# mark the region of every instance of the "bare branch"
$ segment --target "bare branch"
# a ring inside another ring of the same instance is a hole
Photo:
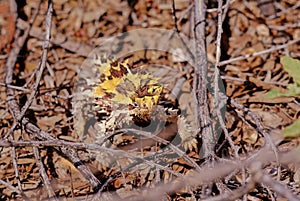
[[[88,57],[93,48],[90,46],[85,44],[79,43],[65,36],[64,34],[63,34],[60,33],[56,34],[54,38],[52,38],[50,42],[53,44],[57,45],[69,51],[76,53],[76,54],[81,56]],[[43,31],[41,28],[37,27],[32,27],[32,29],[29,33],[29,35],[38,39],[43,40],[42,35],[43,37]],[[17,25],[18,28],[22,30],[27,29],[29,25],[24,21],[20,19],[19,18]]]
[[[9,55],[6,63],[6,67],[5,84],[8,85],[12,85],[13,81],[13,70],[20,51],[24,44],[24,43],[28,36],[31,28],[31,26],[27,26],[25,29],[25,33],[20,38],[20,30],[17,30],[15,35],[16,45],[11,51]],[[76,167],[83,175],[87,179],[91,185],[96,191],[100,188],[101,184],[100,182],[84,164],[80,160],[74,153],[76,152],[71,150],[73,149],[68,149],[64,147],[60,148],[64,154],[66,154],[73,163],[73,164],[77,164]],[[42,140],[54,140],[55,138],[48,133],[41,131],[38,127],[31,123],[28,119],[24,117],[21,122],[25,129],[35,137]],[[10,110],[15,120],[20,116],[21,112],[15,98],[15,94],[14,90],[10,88],[6,88],[6,93],[7,97],[6,99]],[[34,19],[37,14],[31,19],[30,24],[33,23]]]
[[[205,201],[221,201],[225,200],[229,201],[232,200],[232,201],[236,200],[249,192],[253,189],[255,188],[255,184],[254,180],[250,180],[246,185],[239,188],[230,192],[228,192],[221,194],[217,196],[202,200]]]
[[[277,159],[276,161],[277,165],[279,171],[278,172],[277,178],[279,181],[280,177],[280,166],[278,156],[278,151],[267,130],[263,127],[262,123],[257,116],[248,109],[241,105],[237,102],[234,100],[230,99],[230,103],[236,107],[244,112],[244,114],[249,115],[255,123],[255,124],[257,127],[255,128],[258,132],[262,134],[266,140],[266,142],[267,142],[265,146],[267,147],[271,147]]]
[[[195,28],[194,26],[195,34],[195,40],[196,52],[195,57],[196,61],[195,72],[193,83],[193,87],[195,96],[197,100],[198,110],[194,112],[198,117],[199,122],[200,120],[200,125],[203,142],[204,157],[214,157],[214,143],[212,127],[208,105],[207,96],[207,77],[208,67],[206,51],[205,36],[205,18],[206,8],[204,0],[195,0]]]
[[[38,89],[39,84],[42,77],[43,72],[46,65],[48,51],[50,38],[51,32],[51,23],[53,10],[52,5],[52,1],[50,0],[48,2],[48,9],[46,17],[46,22],[45,20],[46,26],[46,33],[44,42],[43,46],[43,50],[41,62],[37,68],[36,75],[36,80],[34,84],[33,88],[29,97],[25,104],[22,108],[20,113],[15,120],[15,121],[7,135],[11,135],[16,127],[18,125],[33,101],[33,100]]]
[[[276,192],[283,197],[290,201],[299,201],[299,198],[289,189],[284,185],[278,181],[275,180],[267,174],[261,174],[261,176],[257,182],[261,182],[273,189]]]
[[[218,118],[218,120],[225,135],[226,139],[229,143],[234,152],[235,157],[238,158],[238,151],[229,135],[229,134],[224,122],[220,111],[222,109],[219,107],[220,103],[220,99],[219,95],[220,91],[219,84],[219,75],[220,77],[219,70],[219,65],[221,54],[221,38],[223,30],[222,29],[222,25],[223,19],[226,14],[222,12],[222,1],[218,0],[218,19],[217,34],[216,53],[216,60],[214,68],[214,110],[216,111]]]
[[[274,52],[274,51],[282,49],[297,43],[300,42],[300,38],[297,38],[285,44],[277,46],[275,46],[271,48],[261,51],[250,54],[246,54],[246,55],[233,58],[229,59],[225,61],[220,62],[220,64],[218,65],[222,66],[234,62],[246,59],[252,57],[254,57],[262,55],[268,53]]]
[[[22,191],[19,190],[13,186],[6,182],[1,179],[0,180],[0,184],[6,187],[13,192],[14,192],[22,196],[24,195]]]
[[[17,55],[18,55],[29,33],[29,29],[27,29],[21,38],[20,35],[21,34],[19,30],[16,31],[14,38],[16,42],[16,46],[13,49],[9,55],[8,60],[7,58],[6,69],[7,73],[5,79],[5,84],[10,85],[11,85],[12,82],[13,68],[15,64],[17,59]],[[8,103],[10,107],[8,108],[11,110],[15,120],[14,124],[18,125],[17,124],[16,118],[20,115],[19,114],[13,112],[18,110],[18,106],[16,102],[13,100],[14,96],[14,92],[10,89],[6,88],[7,97]],[[15,147],[12,147],[12,160],[15,173],[19,189],[24,200],[26,198],[25,194],[23,192],[18,169],[16,151]],[[13,6],[14,14],[17,15],[17,6],[15,2],[11,2],[11,6]],[[39,8],[39,4],[38,7],[31,20],[32,23],[35,19],[38,13]],[[7,136],[9,136],[12,142],[13,140],[14,142],[13,129],[11,133],[10,131]]]
[[[43,180],[43,184],[44,184],[48,194],[49,198],[53,201],[57,201],[59,199],[57,199],[53,190],[50,184],[50,181],[43,164],[41,160],[39,151],[37,147],[33,147],[33,151],[36,159],[37,168],[38,166],[40,175],[41,176]]]
[[[235,170],[245,168],[249,168],[253,166],[253,164],[261,164],[262,167],[277,160],[275,156],[274,158],[274,153],[266,148],[262,148],[255,156],[246,158],[245,160],[229,160],[221,162],[213,162],[214,164],[210,163],[202,167],[201,172],[194,172],[184,176],[178,178],[166,184],[161,184],[157,186],[153,189],[145,189],[145,194],[133,197],[131,200],[158,200],[166,193],[171,194],[184,187],[189,186],[198,186],[212,182],[218,179],[223,178],[235,171]],[[279,154],[279,160],[281,164],[285,164],[298,163],[300,159],[297,154],[299,150],[295,149],[294,150],[287,152]],[[240,189],[242,191],[248,191],[251,187],[251,183],[250,185]],[[235,191],[238,192],[236,195],[241,195],[239,191]],[[119,201],[120,199],[115,198]]]

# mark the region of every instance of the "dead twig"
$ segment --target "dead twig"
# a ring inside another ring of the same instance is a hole
[[[12,142],[13,140],[14,142],[13,133],[16,127],[20,122],[23,117],[24,117],[25,113],[31,104],[34,98],[42,75],[43,69],[45,65],[49,43],[50,33],[51,27],[52,11],[53,13],[52,6],[52,2],[53,1],[49,0],[48,6],[48,10],[46,20],[47,28],[47,32],[44,46],[43,57],[41,64],[39,68],[40,72],[37,77],[37,79],[34,88],[31,93],[29,99],[24,106],[21,111],[22,112],[16,112],[18,113],[14,118],[15,121],[7,135],[8,136],[10,136]],[[55,200],[56,200],[54,196],[53,189],[51,194],[50,190],[51,188],[49,180],[44,168],[43,165],[39,159],[39,156],[38,149],[34,147],[34,152],[37,159],[37,163],[40,168],[39,169],[45,185],[48,190],[48,194],[50,198],[51,197]],[[12,157],[18,185],[22,193],[21,181],[19,180],[18,169],[16,159],[15,147],[12,147],[13,151],[12,152]],[[40,1],[31,22],[32,24],[35,19],[37,15],[40,5],[41,1]],[[27,38],[29,31],[29,27],[26,34],[24,34],[24,39]]]
[[[0,180],[0,184],[4,186],[8,189],[11,190],[11,191],[16,193],[22,196],[24,195],[23,192],[13,186],[6,182],[1,179]]]
[[[277,160],[273,152],[266,148],[262,148],[254,157],[249,157],[244,160],[229,160],[221,162],[217,162],[213,161],[214,164],[209,163],[202,167],[201,172],[194,172],[188,175],[185,175],[174,180],[168,183],[159,185],[154,188],[149,189],[145,189],[145,194],[139,195],[131,198],[131,200],[159,200],[166,192],[171,194],[184,187],[189,186],[198,186],[212,182],[218,179],[223,178],[235,171],[235,170],[243,168],[252,168],[253,164],[259,163],[262,167],[273,162]],[[279,160],[281,164],[300,163],[300,158],[298,157],[299,149],[295,149],[288,152],[283,153],[279,153]],[[250,189],[251,185],[240,189],[242,191],[247,191]],[[254,178],[255,183],[259,183],[258,177]],[[120,199],[113,197],[115,201]],[[240,195],[240,191],[238,195],[236,192],[236,196]]]
[[[275,180],[267,174],[261,174],[261,178],[260,176],[257,181],[259,184],[260,182],[270,187],[271,188],[280,195],[290,201],[299,201],[299,198],[289,189],[284,185],[278,181]]]
[[[49,198],[49,200],[54,201],[58,201],[52,188],[50,182],[49,177],[48,177],[45,169],[44,166],[43,162],[41,160],[39,151],[37,147],[33,147],[33,150],[36,160],[37,167],[39,168],[39,172],[44,184],[48,194]]]
[[[31,26],[26,24],[24,33],[20,38],[20,29],[17,29],[15,36],[15,47],[11,51],[9,55],[6,63],[6,67],[5,84],[8,85],[12,85],[13,81],[13,71],[17,58],[17,57],[27,38],[31,29]],[[61,150],[72,162],[76,167],[89,182],[92,187],[97,191],[100,188],[101,184],[100,182],[92,173],[80,160],[76,155],[74,155],[75,149],[72,153],[72,149],[68,149],[62,146]],[[35,137],[41,140],[54,140],[55,138],[48,133],[41,130],[36,126],[29,121],[25,116],[22,120],[21,125],[23,125],[26,131],[30,133]],[[15,120],[20,116],[21,112],[15,98],[15,94],[14,90],[10,88],[6,88],[7,102],[9,108]],[[30,22],[31,25],[34,20],[34,15]]]
[[[172,0],[172,11],[174,22],[174,26],[177,33],[180,33],[178,27],[177,22],[178,22],[176,14],[175,4],[175,0]]]
[[[36,71],[36,80],[32,89],[31,88],[31,93],[28,99],[25,104],[22,108],[10,130],[7,135],[11,135],[16,127],[18,125],[33,101],[34,98],[38,89],[40,81],[42,77],[43,72],[46,65],[48,51],[50,38],[51,32],[51,23],[53,10],[52,5],[52,1],[50,0],[48,2],[48,9],[45,22],[46,24],[46,33],[43,46],[42,58],[40,63]]]
[[[220,77],[219,70],[219,66],[221,55],[221,40],[223,29],[222,30],[222,25],[228,9],[229,5],[229,0],[228,0],[226,5],[224,8],[224,14],[222,11],[222,0],[218,0],[218,13],[217,32],[216,53],[216,60],[214,68],[214,112],[217,114],[218,120],[223,131],[225,135],[226,140],[229,142],[230,146],[234,152],[234,156],[239,159],[240,159],[238,152],[238,148],[235,146],[233,141],[230,136],[225,124],[225,123],[221,114],[221,110],[220,103],[221,102],[219,94],[223,92],[220,92],[219,81]],[[245,170],[246,169],[242,168],[242,184],[245,185],[246,176],[245,174]],[[242,194],[244,195],[244,200],[246,200],[246,194]],[[248,185],[248,188],[245,187],[245,189],[251,188]],[[225,96],[225,93],[221,95]],[[243,188],[241,192],[245,192],[243,190]]]
[[[76,54],[81,56],[88,57],[90,52],[93,50],[92,46],[85,44],[79,43],[75,41],[70,39],[63,34],[59,33],[57,33],[54,38],[51,39],[50,43],[57,45],[69,51],[76,53]],[[30,36],[38,39],[43,40],[43,30],[40,28],[36,27],[32,27],[32,29],[29,33]],[[26,30],[27,29],[29,25],[24,21],[20,19],[19,18],[17,25],[18,28],[22,30]]]
[[[251,54],[247,54],[243,56],[240,56],[233,58],[220,62],[220,64],[218,65],[222,66],[238,61],[250,58],[250,57],[254,57],[259,56],[263,54],[270,53],[274,51],[286,48],[289,46],[297,43],[300,42],[300,38],[297,38],[293,40],[288,42],[288,43],[281,45],[272,47],[268,49],[257,52]]]
[[[229,201],[233,200],[232,201],[236,200],[244,195],[248,193],[255,188],[255,184],[254,180],[251,179],[247,184],[237,189],[230,192],[223,193],[217,196],[202,200],[205,201],[222,201],[224,200]]]
[[[278,151],[274,143],[271,138],[269,133],[264,127],[258,117],[247,108],[246,108],[242,105],[239,104],[239,103],[232,99],[230,99],[230,103],[238,109],[242,110],[243,111],[245,115],[249,115],[254,122],[256,126],[256,128],[255,128],[259,133],[263,135],[263,136],[266,140],[266,147],[270,147],[273,151],[277,159],[276,162],[278,170],[277,179],[278,181],[280,178],[280,164],[278,158]]]
[[[62,153],[64,153],[68,158],[81,173],[87,180],[96,192],[102,186],[101,182],[96,178],[88,167],[82,163],[77,154],[77,151],[72,147],[69,148],[65,146],[62,146],[61,149]],[[52,136],[48,133],[42,130],[33,124],[29,122],[28,118],[23,118],[22,123],[24,125],[26,125],[25,128],[26,131],[32,134],[37,138],[43,140],[47,140],[52,141],[59,140]]]
[[[6,67],[6,71],[8,71],[11,73],[7,73],[5,79],[7,85],[11,85],[12,81],[13,70],[12,70],[15,64],[17,57],[17,56],[21,49],[28,35],[29,31],[29,29],[27,29],[23,35],[24,36],[20,37],[21,31],[17,30],[14,36],[15,44],[15,46],[9,55],[7,60]],[[23,199],[26,199],[26,197],[24,193],[23,194],[22,185],[20,179],[18,167],[17,162],[17,156],[15,147],[12,147],[12,160],[15,173],[19,189],[21,193]],[[14,102],[14,95],[13,91],[6,88],[7,100],[9,100],[8,103],[10,107],[9,108],[12,112],[15,122],[13,123],[17,125],[16,120],[19,114],[13,112],[18,108],[18,107],[16,103],[12,103]],[[17,6],[15,2],[11,2],[12,9],[14,10],[15,17],[17,17]],[[31,19],[31,24],[35,20],[38,13],[39,8],[39,4],[36,10],[36,11]],[[11,130],[13,131],[8,133],[7,137],[9,136],[11,141],[14,141],[13,130]]]
[[[184,158],[187,161],[198,171],[200,171],[201,170],[198,164],[185,153],[177,147],[168,141],[164,139],[159,136],[153,135],[152,134],[148,132],[140,131],[133,129],[121,129],[117,131],[120,132],[126,132],[131,131],[141,135],[148,138],[149,140],[158,142],[163,144],[166,145],[179,156]]]
[[[218,20],[217,33],[216,52],[216,60],[214,68],[214,109],[216,113],[222,129],[225,135],[226,140],[228,141],[231,147],[234,151],[235,158],[239,158],[238,151],[229,135],[228,131],[225,124],[221,114],[221,107],[219,107],[220,103],[220,99],[219,95],[220,91],[219,84],[219,76],[220,78],[219,70],[219,66],[221,54],[221,36],[223,31],[222,28],[223,16],[227,13],[222,13],[222,1],[218,0]],[[228,10],[229,3],[225,9],[227,8]]]
[[[222,9],[227,9],[225,8],[229,6],[227,4],[230,4],[235,2],[235,0],[227,0],[226,4],[224,6],[222,6]],[[212,9],[207,9],[207,12],[210,13],[214,12],[218,12],[218,8],[210,8]],[[224,12],[226,13],[225,10]]]
[[[0,83],[0,86],[3,86],[17,90],[18,90],[22,91],[26,93],[30,93],[32,91],[29,89],[25,89],[27,88],[12,85],[7,85],[3,83]]]

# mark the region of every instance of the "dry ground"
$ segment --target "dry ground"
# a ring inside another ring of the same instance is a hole
[[[212,157],[204,158],[199,151],[205,142],[200,135],[195,137],[198,147],[187,152],[186,156],[195,163],[191,164],[184,156],[165,166],[155,166],[155,159],[147,158],[152,164],[142,170],[129,165],[121,170],[115,169],[100,170],[88,155],[87,149],[75,134],[72,101],[72,95],[80,67],[91,51],[108,38],[125,32],[142,28],[158,28],[174,30],[186,36],[192,41],[196,40],[194,32],[195,1],[189,0],[127,0],[96,0],[92,1],[80,0],[53,1],[53,11],[49,48],[45,48],[48,27],[47,22],[48,1],[17,1],[0,0],[0,26],[1,30],[0,49],[0,94],[1,98],[0,111],[0,182],[0,200],[19,200],[28,198],[38,200],[58,199],[65,200],[90,200],[94,196],[107,196],[101,200],[130,198],[134,200],[156,199],[171,200],[299,200],[299,158],[297,154],[298,139],[282,140],[281,131],[300,117],[299,96],[265,99],[263,94],[272,89],[285,89],[293,80],[283,69],[279,59],[284,55],[300,59],[300,5],[297,0],[267,1],[233,0],[223,5],[222,36],[219,41],[221,49],[219,63],[217,52],[218,1],[206,1],[207,10],[205,20],[205,38],[208,61],[213,65],[217,62],[228,99],[226,106],[225,128],[216,144]],[[184,69],[184,62],[172,63],[167,55],[162,54],[156,62],[162,65],[172,66],[182,71],[191,85],[195,74],[193,69]],[[146,54],[140,52],[136,55],[138,62],[151,62]],[[24,114],[20,116],[20,109],[28,104]],[[149,38],[149,45],[159,42]]]

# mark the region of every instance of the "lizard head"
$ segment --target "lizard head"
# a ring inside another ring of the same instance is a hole
[[[119,106],[128,106],[133,122],[138,125],[142,125],[147,126],[151,120],[150,116],[154,109],[158,104],[164,88],[159,82],[159,79],[148,73],[135,72],[131,72],[130,67],[128,64],[128,59],[122,62],[115,60],[108,60],[104,63],[99,65],[98,68],[101,75],[100,81],[97,85],[94,90],[94,97],[98,99],[102,99],[110,101]],[[95,62],[95,63],[99,64],[99,62]]]

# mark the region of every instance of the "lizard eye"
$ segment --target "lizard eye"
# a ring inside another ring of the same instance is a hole
[[[135,102],[133,102],[132,105],[134,107],[138,107],[138,104]]]

